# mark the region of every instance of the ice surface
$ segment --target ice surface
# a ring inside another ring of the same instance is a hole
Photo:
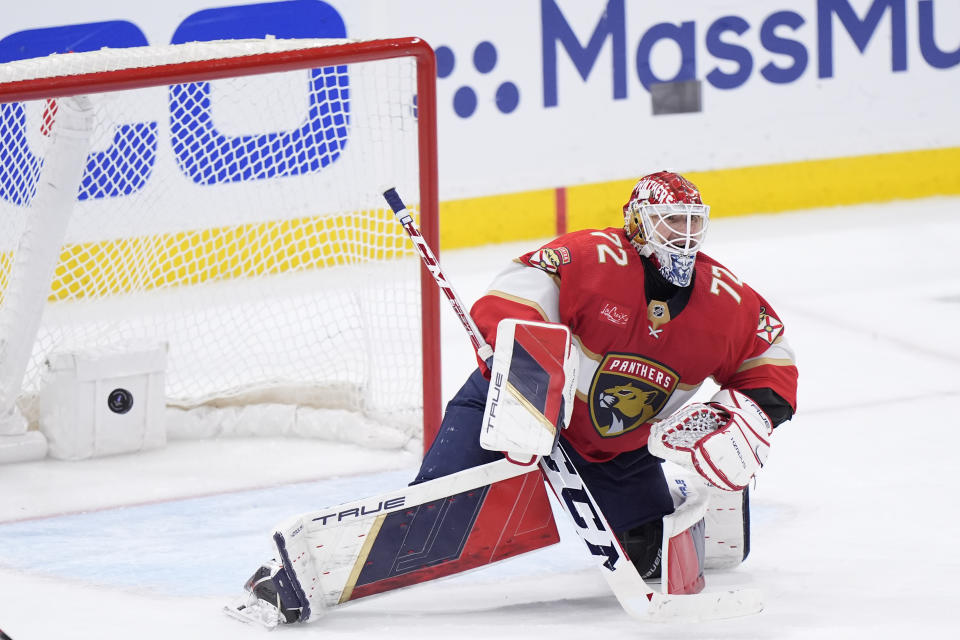
[[[708,576],[708,588],[756,586],[766,590],[766,611],[752,618],[695,624],[645,624],[627,618],[585,558],[577,540],[561,520],[561,544],[480,571],[358,603],[310,626],[277,630],[296,637],[422,639],[439,638],[567,638],[600,637],[782,639],[953,637],[960,595],[955,457],[960,441],[960,336],[960,255],[953,242],[960,234],[960,198],[923,200],[714,221],[705,249],[764,295],[783,318],[800,363],[799,413],[776,432],[770,461],[753,491],[753,550],[746,563],[734,571]],[[262,637],[264,631],[223,616],[220,609],[269,550],[268,528],[287,515],[393,489],[411,478],[418,459],[410,452],[368,451],[312,440],[227,440],[171,443],[160,451],[72,463],[49,460],[0,467],[0,627],[15,640],[70,638],[161,640],[192,638],[208,640]],[[538,243],[531,242],[446,253],[440,257],[464,300],[473,301],[504,262]],[[452,395],[475,361],[452,313],[444,309],[444,396]]]

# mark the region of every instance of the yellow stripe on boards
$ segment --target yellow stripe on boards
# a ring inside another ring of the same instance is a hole
[[[675,167],[699,187],[715,218],[945,195],[960,194],[960,148],[939,149],[848,157],[705,171],[693,171]],[[441,204],[441,248],[446,249],[537,238],[547,238],[555,235],[555,205],[551,190],[499,195]],[[622,225],[622,209],[640,175],[628,179],[566,187],[568,230]],[[636,169],[641,172],[652,172],[666,168],[653,164]],[[504,214],[473,219],[478,215],[494,209]]]
[[[133,291],[279,273],[412,255],[411,243],[388,210],[374,213],[329,215],[64,246],[50,297],[51,301],[111,295]],[[960,147],[702,171],[680,170],[699,187],[715,218],[924,197],[960,194]],[[540,190],[448,201],[440,203],[440,251],[522,240],[538,240],[555,236],[557,227],[556,190]],[[622,209],[638,176],[628,179],[566,187],[566,225],[568,230],[622,225]],[[0,253],[0,301],[6,288],[13,254]],[[646,166],[637,171],[656,171],[664,167]]]
[[[567,226],[569,231],[586,228],[604,228],[612,226],[623,227],[623,206],[628,200],[633,188],[640,176],[633,178],[603,183],[567,187]]]
[[[944,195],[960,194],[960,148],[940,149],[839,158],[702,172],[691,172],[684,174],[699,187],[705,200],[711,205],[711,217],[720,217],[837,206]]]
[[[527,239],[538,239],[555,234],[556,219],[554,189],[540,190],[440,202],[440,249],[445,250]]]

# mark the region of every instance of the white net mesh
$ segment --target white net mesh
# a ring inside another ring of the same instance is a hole
[[[50,292],[21,388],[21,405],[27,410],[41,383],[44,359],[52,352],[156,340],[170,344],[166,380],[168,403],[180,406],[248,401],[279,402],[350,410],[385,420],[411,435],[419,431],[422,404],[419,260],[379,194],[381,185],[395,185],[414,210],[419,200],[415,61],[404,58],[98,94],[94,75],[86,91],[95,106],[94,138],[52,283],[37,283]],[[8,288],[20,238],[30,224],[39,171],[50,150],[50,131],[58,111],[57,99],[0,104],[0,211],[6,232],[0,236],[0,297]],[[268,41],[261,43],[209,43],[64,55],[0,66],[0,81],[219,58],[237,51],[245,54],[318,44]]]

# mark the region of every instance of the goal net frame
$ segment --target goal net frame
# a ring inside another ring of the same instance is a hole
[[[172,63],[51,77],[0,82],[0,103],[56,99],[92,93],[103,93],[187,83],[202,82],[251,75],[286,72],[401,58],[413,58],[416,66],[416,135],[418,143],[420,224],[424,238],[435,251],[439,251],[439,202],[437,172],[436,63],[433,49],[419,37],[361,41],[345,41],[298,49],[265,52],[220,59]],[[420,278],[423,402],[423,442],[425,451],[439,428],[441,416],[441,397],[439,293],[428,271],[421,265],[419,269]],[[387,185],[370,184],[373,192]]]

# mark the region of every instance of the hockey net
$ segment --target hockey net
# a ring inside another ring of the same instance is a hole
[[[395,447],[434,429],[439,417],[439,352],[436,289],[421,282],[420,261],[381,197],[383,186],[396,186],[419,215],[427,239],[436,247],[435,68],[430,47],[416,39],[363,42],[269,39],[199,43],[64,54],[0,65],[0,262],[0,411],[36,420],[36,400],[50,354],[162,342],[168,348],[165,375],[168,435],[198,437],[230,433],[297,433]]]

